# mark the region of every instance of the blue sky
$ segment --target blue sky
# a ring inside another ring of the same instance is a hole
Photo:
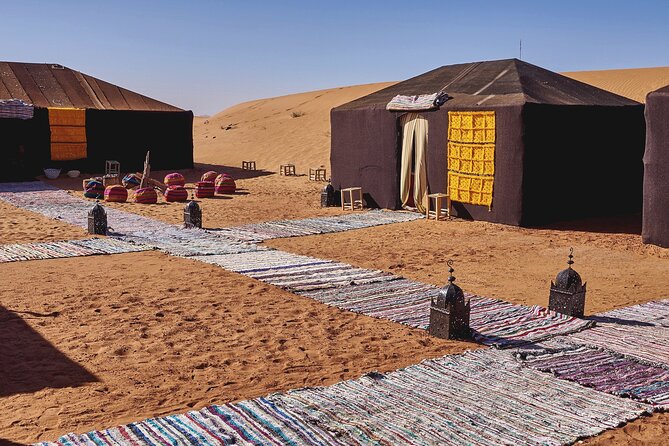
[[[445,64],[518,57],[520,39],[523,41],[522,59],[555,71],[669,66],[669,4],[666,0],[604,1],[595,0],[473,1],[324,1],[126,0],[101,1],[3,0],[0,18],[0,60],[59,63],[200,114],[212,114],[241,101],[354,84],[401,80]]]

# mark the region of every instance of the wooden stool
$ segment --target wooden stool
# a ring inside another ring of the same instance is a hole
[[[121,184],[121,180],[118,174],[116,175],[110,174],[106,174],[103,178],[103,185],[106,187],[112,185],[117,185]]]
[[[296,176],[295,164],[282,164],[284,165],[280,165],[280,175],[291,176]]]
[[[326,181],[326,169],[321,167],[322,168],[309,168],[309,180],[314,181]]]
[[[242,169],[247,170],[256,170],[256,162],[254,161],[242,161]]]
[[[446,216],[450,218],[451,202],[449,195],[444,193],[435,193],[428,195],[427,205],[426,212],[426,218],[429,219],[433,216],[436,221],[441,220],[442,206],[442,201],[445,197],[446,201]],[[430,211],[430,205],[433,199],[435,201],[435,211]]]
[[[105,175],[115,175],[119,176],[120,174],[120,164],[118,161],[112,160],[106,160],[105,165]]]
[[[341,190],[341,196],[342,210],[349,210],[362,209],[364,208],[363,201],[363,195],[361,187],[349,187]],[[350,200],[349,202],[346,202],[346,193],[348,193]],[[358,199],[355,199],[354,193],[358,194]]]

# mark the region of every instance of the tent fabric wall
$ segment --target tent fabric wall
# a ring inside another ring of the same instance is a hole
[[[648,95],[646,101],[645,117],[646,121],[646,144],[643,160],[644,166],[642,236],[643,242],[658,245],[664,247],[669,247],[669,85]]]
[[[495,111],[496,121],[495,170],[493,200],[491,209],[485,206],[456,202],[452,203],[452,215],[462,218],[488,221],[513,225],[520,225],[522,217],[522,205],[523,153],[524,148],[523,136],[522,105],[467,107],[453,106],[447,102],[441,109],[429,115],[430,131],[428,150],[428,180],[430,192],[446,192],[447,184],[447,161],[448,111],[472,111],[491,110]]]
[[[642,194],[644,123],[642,105],[612,107],[584,106],[562,106],[539,104],[526,104],[523,111],[524,131],[524,147],[523,216],[521,224],[525,226],[539,225],[555,221],[600,216],[612,216],[641,211]]]
[[[33,118],[25,120],[17,119],[0,119],[0,160],[0,182],[9,181],[29,180],[42,173],[42,168],[50,166],[50,142],[48,115],[46,109],[35,108]],[[23,154],[19,155],[19,146],[23,146]]]
[[[337,189],[360,186],[363,190],[366,206],[393,209],[400,209],[399,180],[399,151],[401,134],[398,121],[398,114],[386,111],[385,108],[341,111],[335,108],[331,112],[331,124],[332,128],[331,147],[332,185]],[[423,115],[428,118],[429,113]]]
[[[151,151],[151,167],[155,170],[193,168],[192,112],[154,112],[103,110],[87,110],[87,124],[88,158],[85,162],[91,171],[97,172],[103,170],[105,160],[112,159],[119,161],[123,171],[133,171],[142,169],[147,150]]]

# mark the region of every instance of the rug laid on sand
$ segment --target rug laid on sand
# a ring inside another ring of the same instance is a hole
[[[592,316],[588,318],[595,321],[600,325],[610,323],[621,325],[635,325],[639,326],[650,325],[669,327],[669,299],[654,301],[627,307],[621,308]]]
[[[151,247],[144,245],[126,242],[107,238],[94,239],[33,243],[0,245],[0,263],[33,260],[40,260],[73,257],[138,252],[152,249]]]
[[[218,256],[194,256],[193,259],[212,264],[282,288],[290,292],[317,300],[328,305],[374,317],[392,320],[417,328],[426,329],[429,324],[430,300],[440,292],[438,287],[406,279],[383,271],[358,268],[347,264],[273,250]],[[500,300],[471,295],[471,324],[475,341],[503,348],[546,339],[559,335],[563,335],[591,327],[594,322],[564,315],[536,306],[531,307],[513,304]]]
[[[213,406],[179,415],[147,420],[102,431],[66,435],[54,443],[40,443],[40,445],[161,445],[172,444],[195,445],[376,445],[558,445],[572,443],[580,438],[594,435],[653,410],[652,406],[620,398],[553,377],[519,364],[509,352],[486,349],[426,361],[386,374],[373,373],[326,387],[305,388],[232,404]]]
[[[664,368],[649,365],[608,351],[585,347],[566,347],[549,341],[545,344],[543,349],[527,352],[520,352],[516,355],[525,364],[537,370],[551,373],[558,378],[569,380],[600,391],[631,398],[648,403],[663,409],[669,409],[669,370]]]
[[[109,207],[105,207],[111,235],[124,240],[147,245],[174,255],[180,256],[226,254],[265,249],[253,243],[248,243],[228,237],[222,233],[196,229],[186,229],[149,218]],[[26,183],[0,183],[0,199],[19,207],[84,228],[88,226],[87,215],[92,206],[91,202],[75,197],[64,191],[40,182],[30,182]]]
[[[364,212],[335,216],[319,217],[296,220],[286,220],[257,223],[223,229],[219,231],[230,237],[245,241],[259,242],[271,239],[312,235],[339,232],[382,225],[412,221],[424,218],[422,214],[413,212],[397,211],[369,210]]]

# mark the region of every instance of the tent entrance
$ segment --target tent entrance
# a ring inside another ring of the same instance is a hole
[[[407,113],[400,118],[402,134],[400,177],[400,197],[403,207],[415,207],[420,212],[424,213],[427,200],[428,189],[427,182],[426,155],[428,136],[428,121],[417,113]]]

